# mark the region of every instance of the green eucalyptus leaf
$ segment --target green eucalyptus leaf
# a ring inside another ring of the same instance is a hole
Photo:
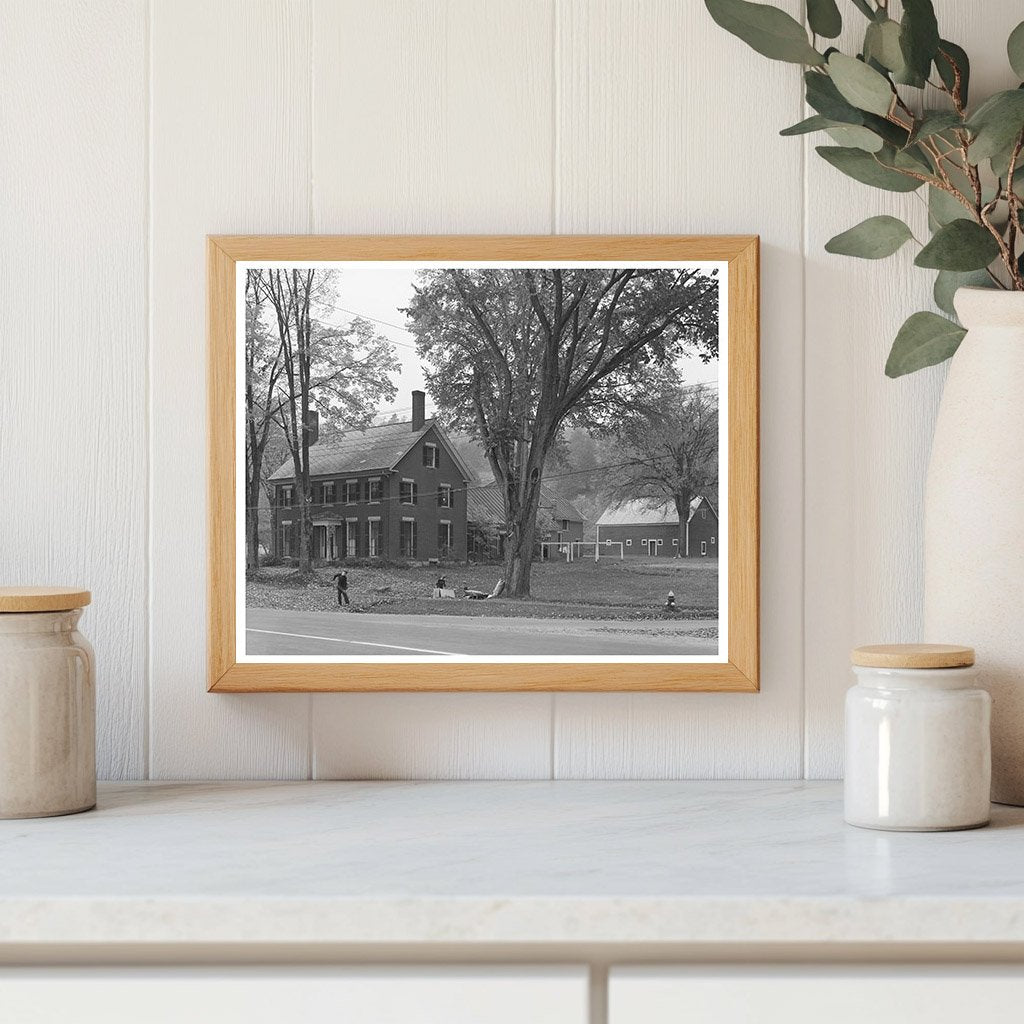
[[[1021,135],[1013,136],[1002,150],[992,155],[990,162],[993,174],[999,179],[1008,179],[1010,164],[1014,157],[1018,141],[1020,141]],[[1018,183],[1024,180],[1024,154],[1018,154],[1014,163],[1014,182]]]
[[[894,73],[902,72],[905,66],[905,60],[900,44],[900,24],[892,19],[881,22],[872,22],[867,29],[864,42],[864,54],[865,58],[876,62]]]
[[[942,189],[929,186],[928,191],[929,221],[932,226],[943,226],[960,219],[970,219],[970,215],[964,206],[954,197]]]
[[[1024,130],[1024,90],[1018,89],[996,93],[971,116],[968,126],[974,136],[969,151],[972,162],[978,163],[1001,154],[1014,144]]]
[[[878,153],[886,146],[883,140],[867,127],[851,125],[836,125],[827,129],[828,135],[840,146],[850,148],[857,148],[870,153]]]
[[[915,260],[917,266],[932,269],[964,272],[983,269],[1000,256],[1000,249],[995,237],[984,227],[972,220],[957,219],[940,228],[925,247],[919,253]]]
[[[1010,36],[1007,48],[1010,65],[1018,78],[1024,79],[1024,21],[1014,29]]]
[[[803,135],[826,129],[833,126],[836,122],[820,115],[815,115],[798,123],[780,131],[780,135],[786,137]]]
[[[811,31],[817,35],[832,39],[838,37],[842,30],[842,18],[835,0],[807,0],[807,16]]]
[[[942,270],[938,273],[934,286],[933,292],[936,305],[950,316],[957,316],[954,304],[954,297],[957,290],[962,287],[993,287],[993,281],[984,270],[962,273]]]
[[[885,119],[869,113],[864,113],[863,124],[885,140],[895,149],[903,149],[908,143],[909,132],[899,125]]]
[[[924,116],[920,121],[916,122],[913,130],[908,139],[908,145],[915,143],[920,139],[940,135],[952,128],[962,125],[961,117],[953,111],[925,111]]]
[[[844,99],[854,107],[884,117],[888,115],[894,101],[894,94],[888,79],[864,62],[835,51],[830,57],[828,63],[829,75]]]
[[[944,85],[952,93],[955,87],[956,75],[954,68],[959,71],[961,80],[960,87],[960,96],[963,107],[968,104],[970,79],[970,62],[967,54],[959,45],[945,40],[940,40],[939,52],[935,55],[935,66]]]
[[[889,191],[898,192],[911,192],[919,188],[922,182],[884,165],[872,154],[858,148],[816,146],[817,153],[830,164],[845,174],[867,185]]]
[[[807,104],[823,116],[837,122],[852,124],[865,124],[865,114],[846,101],[839,92],[832,80],[827,75],[809,70],[805,75]]]
[[[882,162],[897,169],[919,174],[923,174],[933,177],[937,177],[932,165],[926,154],[920,146],[916,144],[899,150],[885,150],[880,158]]]
[[[944,317],[932,312],[923,311],[914,314],[903,324],[895,340],[886,363],[885,372],[888,377],[895,378],[929,366],[936,365],[950,358],[955,352],[966,333],[964,329]]]
[[[909,79],[906,83],[923,87],[940,44],[938,26],[932,0],[903,0],[904,14],[901,25],[900,42]]]
[[[903,221],[891,216],[877,216],[868,219],[848,230],[832,238],[825,246],[827,252],[865,259],[881,259],[892,255],[913,237],[911,230]]]
[[[809,43],[805,27],[787,14],[773,6],[738,0],[705,0],[705,6],[716,23],[746,43],[757,52],[771,59],[809,65],[822,65],[825,58]]]

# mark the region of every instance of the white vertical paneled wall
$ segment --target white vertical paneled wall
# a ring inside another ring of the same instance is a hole
[[[0,470],[5,481],[0,580],[82,582],[96,593],[84,624],[100,656],[100,771],[116,778],[353,777],[829,777],[841,772],[841,697],[847,684],[846,649],[857,640],[915,638],[920,606],[920,498],[942,370],[894,383],[881,376],[888,344],[902,320],[928,298],[928,278],[903,261],[867,265],[824,255],[826,238],[872,213],[897,210],[921,224],[918,200],[880,196],[839,176],[779,129],[803,116],[797,69],[764,61],[712,23],[699,0],[288,0],[97,0],[89,5],[8,0],[0,8],[1,246]],[[763,691],[757,695],[212,695],[205,693],[205,234],[283,232],[759,233],[763,240]],[[1019,0],[990,0],[983,23],[966,4],[936,0],[944,32],[971,52],[979,91],[1010,83],[1001,44],[1020,17]],[[797,15],[801,0],[778,0]]]
[[[118,0],[87,6],[71,0],[9,2],[0,5],[0,348],[0,582],[80,584],[93,590],[93,606],[86,611],[85,626],[98,654],[98,768],[103,775],[132,778],[146,772],[147,662],[147,406],[149,366],[147,356],[147,22],[145,6],[135,0]]]
[[[150,772],[153,778],[288,778],[308,775],[308,696],[241,695],[239,699],[206,693],[206,374],[205,235],[236,232],[267,233],[309,230],[311,125],[309,68],[311,33],[309,4],[274,0],[164,0],[150,4],[150,582]]]

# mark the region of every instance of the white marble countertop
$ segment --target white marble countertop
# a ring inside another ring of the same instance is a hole
[[[609,782],[319,783],[102,784],[98,811],[64,818],[0,822],[0,950],[43,944],[266,944],[274,945],[418,944],[698,944],[702,946],[845,943],[1024,944],[1024,810],[996,807],[992,828],[964,833],[897,834],[862,831],[843,825],[839,784],[789,782]]]

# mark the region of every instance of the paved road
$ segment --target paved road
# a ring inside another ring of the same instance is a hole
[[[409,615],[333,612],[305,612],[259,608],[247,609],[246,653],[250,655],[368,656],[453,655],[483,656],[494,655],[686,656],[718,654],[718,641],[691,635],[694,630],[717,628],[717,619],[643,622]]]

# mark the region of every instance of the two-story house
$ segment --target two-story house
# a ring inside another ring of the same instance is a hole
[[[361,558],[425,560],[466,560],[466,495],[471,473],[437,422],[425,419],[425,393],[413,391],[411,420],[348,431],[332,442],[320,442],[310,447],[310,465],[313,559],[327,561]],[[273,529],[273,553],[279,557],[296,556],[298,543],[293,464],[290,459],[269,478],[274,486]]]

